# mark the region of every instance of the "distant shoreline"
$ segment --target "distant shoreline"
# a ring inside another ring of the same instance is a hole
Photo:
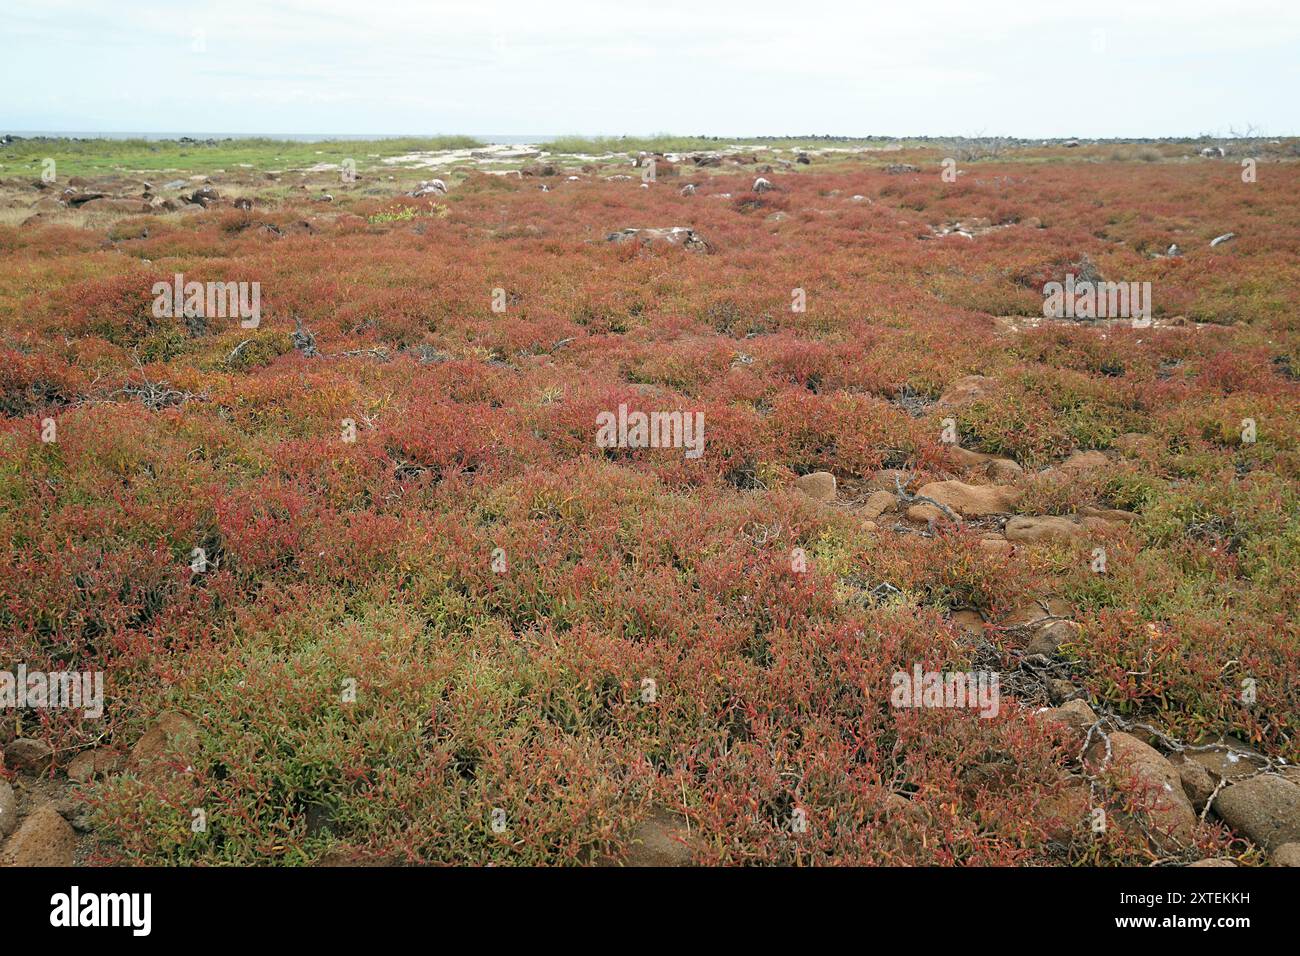
[[[197,140],[237,140],[260,139],[290,142],[373,141],[429,137],[436,137],[443,134],[407,134],[395,133],[373,134],[281,133],[246,133],[178,131],[154,132],[110,131],[112,132],[25,130],[3,129],[0,134],[24,138],[134,140],[159,141],[174,141],[186,138]],[[487,144],[504,144],[533,143],[555,138],[551,135],[543,136],[488,135],[466,134]]]

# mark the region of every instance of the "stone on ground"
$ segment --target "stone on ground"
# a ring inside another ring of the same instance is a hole
[[[1116,732],[1109,735],[1111,758],[1105,769],[1121,776],[1130,775],[1150,794],[1150,818],[1155,829],[1163,833],[1167,832],[1184,841],[1190,839],[1197,822],[1196,814],[1182,787],[1178,772],[1158,751],[1128,733]],[[1106,751],[1104,739],[1091,745],[1086,756],[1094,769],[1101,769]]]
[[[827,502],[834,500],[836,493],[836,479],[830,472],[821,471],[799,476],[794,483],[795,490],[816,501]]]
[[[1245,835],[1265,850],[1272,850],[1288,843],[1300,842],[1300,787],[1278,775],[1264,774],[1229,785],[1214,800],[1213,809],[1229,826]]]
[[[8,866],[33,867],[67,867],[73,865],[76,842],[76,835],[73,829],[52,804],[46,803],[31,812],[5,845],[0,857],[0,864]]]

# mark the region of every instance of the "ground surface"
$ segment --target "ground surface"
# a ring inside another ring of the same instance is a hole
[[[468,143],[169,145],[97,156],[90,147],[18,142],[0,152],[0,667],[105,672],[104,718],[31,708],[3,715],[4,780],[24,824],[51,805],[73,826],[80,860],[152,863],[570,863],[985,864],[1262,862],[1300,836],[1298,580],[1300,173],[1293,144],[1252,144],[1258,181],[1242,182],[1241,155],[1201,158],[1198,144],[1000,147],[987,153],[860,144],[686,144],[706,151],[657,156],[654,182],[610,143],[502,152]],[[1043,286],[1070,273],[1152,284],[1152,325],[1043,319]],[[596,415],[619,408],[704,412],[705,450],[598,448]],[[892,674],[922,670],[1000,673],[1000,713],[890,706]],[[187,280],[260,283],[261,319],[155,317],[153,285]],[[22,843],[63,853],[58,820],[41,818]]]

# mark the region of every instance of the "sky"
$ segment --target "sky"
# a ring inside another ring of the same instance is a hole
[[[0,0],[0,133],[20,131],[511,135],[522,139],[564,134],[857,135],[933,135],[1133,137],[1300,133],[1300,0],[1165,0],[1017,0],[855,0],[655,0],[651,2],[500,0],[223,0],[214,3],[189,0]]]

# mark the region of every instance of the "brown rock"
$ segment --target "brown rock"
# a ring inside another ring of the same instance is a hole
[[[1013,481],[1023,476],[1023,469],[1013,460],[981,452],[965,449],[955,445],[949,445],[949,453],[959,467],[977,471],[994,480]]]
[[[1215,783],[1224,779],[1231,781],[1241,777],[1252,775],[1267,765],[1267,760],[1244,743],[1230,737],[1223,740],[1223,746],[1205,750],[1188,751],[1187,757],[1204,768]]]
[[[971,517],[1007,513],[1013,510],[1020,493],[1015,488],[1001,485],[971,485],[958,481],[951,480],[927,483],[916,492],[920,496],[931,498],[945,505],[963,517]]]
[[[1206,858],[1187,865],[1191,868],[1235,867],[1238,865],[1235,862],[1230,860],[1215,858]]]
[[[1067,786],[1058,794],[1044,800],[1040,806],[1040,814],[1048,839],[1064,842],[1069,841],[1077,830],[1090,825],[1091,811],[1091,801],[1088,788],[1081,780]]]
[[[1271,856],[1271,862],[1273,866],[1296,867],[1300,866],[1300,842],[1290,842],[1281,845],[1274,850]]]
[[[1197,822],[1195,813],[1183,790],[1177,770],[1153,748],[1127,733],[1115,732],[1109,735],[1111,759],[1103,768],[1121,777],[1132,777],[1149,796],[1150,816],[1154,828],[1162,833],[1170,833],[1180,840],[1186,841],[1190,838]],[[1106,740],[1099,740],[1088,748],[1087,757],[1094,769],[1101,771],[1106,753]]]
[[[0,779],[0,842],[16,828],[18,820],[16,799],[11,786],[7,781]]]
[[[153,726],[137,741],[130,754],[128,761],[129,770],[138,771],[154,768],[165,768],[172,762],[189,763],[198,754],[199,728],[192,719],[180,713],[168,711],[161,714]]]
[[[202,186],[190,195],[189,200],[192,203],[197,204],[205,208],[219,201],[220,195],[217,190],[209,186]]]
[[[794,484],[795,489],[815,501],[824,502],[834,501],[836,493],[836,479],[830,472],[821,471],[803,475],[797,478]]]
[[[7,866],[35,867],[39,866],[64,867],[73,866],[76,837],[74,830],[52,805],[47,803],[32,811],[9,840],[0,856],[0,862]]]
[[[1114,522],[1109,522],[1097,517],[1079,517],[1079,522],[1082,526],[1084,532],[1105,532],[1121,526]]]
[[[905,471],[898,469],[881,469],[868,478],[866,482],[866,487],[872,489],[886,490],[892,492],[896,491],[896,480],[905,487],[910,475]]]
[[[1073,699],[1059,707],[1046,709],[1041,714],[1042,718],[1061,725],[1066,731],[1069,738],[1078,746],[1082,746],[1090,729],[1097,723],[1097,715],[1083,700]],[[1093,737],[1097,740],[1097,733]]]
[[[112,751],[102,748],[80,752],[66,767],[67,777],[73,782],[84,783],[98,776],[114,772],[120,765],[120,757]]]
[[[874,520],[887,511],[893,510],[897,503],[896,495],[888,491],[880,490],[872,493],[857,510],[860,515],[870,520]]]
[[[1026,654],[1041,654],[1048,657],[1056,655],[1061,645],[1076,642],[1082,629],[1075,621],[1061,620],[1046,624],[1036,632],[1026,649]]]
[[[1175,754],[1169,760],[1177,768],[1184,791],[1198,812],[1205,806],[1216,786],[1216,782],[1202,765],[1194,761],[1187,759],[1185,755]]]
[[[950,616],[950,621],[965,632],[974,635],[979,635],[983,633],[984,623],[982,617],[977,611],[966,609],[953,611]]]
[[[43,741],[29,738],[18,738],[10,743],[5,750],[6,763],[34,776],[43,774],[49,770],[53,757],[53,751],[49,744]]]
[[[939,406],[952,406],[964,404],[983,397],[996,387],[997,383],[996,379],[989,377],[977,375],[969,375],[955,381],[941,396],[938,401]]]
[[[1017,462],[1006,458],[994,458],[987,463],[985,470],[986,476],[992,480],[1005,482],[1017,480],[1023,476],[1023,469]]]
[[[1034,543],[1045,541],[1068,541],[1083,537],[1085,533],[1085,527],[1064,517],[1051,516],[1015,516],[1008,520],[1004,528],[1006,539],[1013,542]]]
[[[959,467],[968,468],[983,468],[994,456],[984,453],[966,449],[956,445],[947,445],[949,455]]]
[[[905,515],[909,521],[928,525],[931,521],[937,522],[949,519],[942,510],[930,504],[910,505],[905,511]]]
[[[1300,787],[1278,775],[1264,774],[1229,785],[1214,799],[1213,810],[1233,829],[1239,831],[1266,850],[1272,850],[1287,843],[1300,842]]]
[[[1081,692],[1069,680],[1057,678],[1049,680],[1048,685],[1049,698],[1058,706],[1076,698]]]

